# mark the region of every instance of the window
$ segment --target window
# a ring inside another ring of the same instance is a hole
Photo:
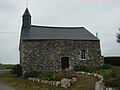
[[[80,51],[80,60],[86,60],[86,52],[87,51],[84,50]]]

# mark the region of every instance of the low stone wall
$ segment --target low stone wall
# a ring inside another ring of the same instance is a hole
[[[48,84],[53,86],[60,87],[67,88],[74,84],[77,80],[77,78],[75,77],[71,78],[73,79],[68,79],[64,78],[60,80],[62,81],[53,81],[43,80],[36,78],[28,78],[28,80],[33,80],[31,81],[39,82],[44,84]]]
[[[60,81],[53,81],[43,80],[36,78],[28,78],[28,79],[36,82],[40,82],[44,84],[48,84],[53,86],[60,87],[67,88],[74,84],[78,79],[75,77],[71,78],[73,79],[68,79],[64,78]],[[83,74],[96,77],[100,80],[96,82],[95,86],[95,90],[116,90],[116,89],[108,87],[106,89],[103,82],[103,76],[102,76],[98,74],[92,73],[82,72],[78,72],[76,73]]]
[[[68,79],[64,78],[60,80],[62,81],[53,81],[43,80],[36,78],[27,78],[30,80],[37,82],[43,83],[44,84],[48,84],[53,86],[60,87],[67,88],[74,84],[78,79],[75,77],[71,78],[73,79]],[[100,75],[93,73],[79,72],[76,73],[90,75],[91,76],[98,77],[98,80],[99,78],[101,83],[102,83],[103,77]],[[101,89],[94,89],[97,90],[103,90]],[[96,85],[98,85],[97,83]],[[95,85],[95,87],[96,87],[96,86]]]

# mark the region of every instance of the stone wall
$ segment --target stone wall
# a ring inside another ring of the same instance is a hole
[[[40,71],[58,71],[62,69],[61,66],[61,58],[64,57],[68,57],[69,59],[69,68],[71,69],[78,65],[83,65],[91,67],[97,67],[103,65],[103,61],[101,57],[101,54],[100,45],[99,41],[83,41],[65,40],[40,40],[38,41],[23,41],[21,42],[20,55],[20,62],[23,68],[23,71],[29,71],[33,70]],[[80,60],[80,52],[81,50],[85,50],[87,52],[87,56],[86,60]]]

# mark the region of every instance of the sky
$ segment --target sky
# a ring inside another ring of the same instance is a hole
[[[96,35],[96,33],[98,33],[98,37],[100,40],[101,50],[101,54],[104,56],[120,56],[120,43],[116,43],[116,33],[119,32],[120,24],[120,0],[71,0],[0,0],[0,63],[5,64],[15,64],[19,63],[19,44],[20,34],[22,23],[22,16],[27,6],[32,16],[32,25],[39,25],[58,26],[75,26],[84,27],[88,30],[93,34]],[[28,3],[28,5],[25,4]]]

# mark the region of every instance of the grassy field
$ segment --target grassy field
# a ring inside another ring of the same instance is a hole
[[[19,90],[94,90],[94,87],[95,83],[98,79],[92,76],[83,75],[79,75],[78,80],[76,83],[69,88],[66,89],[58,87],[54,87],[50,85],[47,85],[31,81],[29,81],[29,80],[18,77],[16,77],[16,75],[9,73],[3,73],[1,74],[0,75],[0,82],[2,82],[14,87],[18,89]]]
[[[1,64],[0,67],[0,69],[12,69],[14,65],[10,64]]]

